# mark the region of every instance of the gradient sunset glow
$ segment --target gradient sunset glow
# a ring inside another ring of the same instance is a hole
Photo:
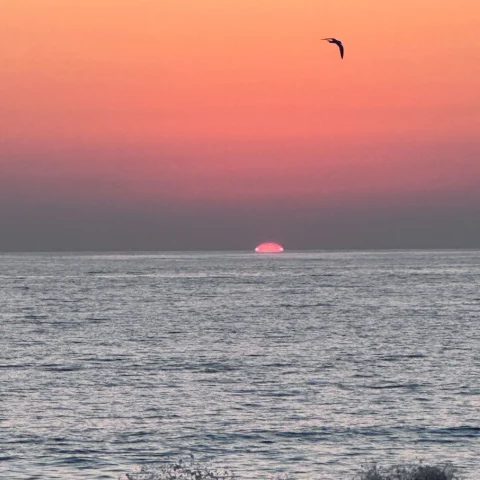
[[[478,22],[480,3],[469,0],[336,1],[304,0],[81,0],[5,0],[2,4],[0,119],[0,210],[4,223],[0,249],[179,248],[247,248],[259,238],[278,238],[295,248],[366,246],[454,246],[479,246],[480,230],[471,226],[480,211],[480,78]],[[320,39],[333,36],[343,41],[346,59],[340,60],[337,48]]]

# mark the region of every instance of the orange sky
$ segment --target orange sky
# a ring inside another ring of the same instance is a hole
[[[57,199],[108,198],[121,203],[204,202],[216,203],[289,202],[326,205],[389,198],[396,199],[424,192],[438,196],[476,191],[480,185],[479,141],[480,121],[480,39],[478,32],[480,2],[465,0],[165,0],[0,0],[3,21],[0,31],[0,184],[4,201],[13,201],[24,191],[33,196]],[[340,59],[336,47],[320,40],[323,36],[337,36],[345,44],[345,60]]]

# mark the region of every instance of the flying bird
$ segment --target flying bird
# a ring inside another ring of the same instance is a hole
[[[321,40],[325,40],[329,42],[329,43],[333,43],[337,45],[339,47],[340,53],[341,58],[343,59],[344,55],[344,48],[341,41],[338,40],[334,38],[325,38]]]

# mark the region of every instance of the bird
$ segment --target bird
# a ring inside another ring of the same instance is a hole
[[[341,58],[343,59],[344,55],[344,48],[342,42],[334,38],[330,38],[332,37],[328,38],[324,38],[321,40],[325,40],[329,42],[329,43],[333,43],[337,45],[339,47],[340,53]]]

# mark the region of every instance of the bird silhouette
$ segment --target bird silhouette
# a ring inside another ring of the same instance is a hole
[[[330,37],[331,38],[327,38],[321,39],[327,41],[330,43],[336,44],[339,47],[340,53],[341,58],[343,59],[344,55],[344,48],[341,41],[338,40]]]

